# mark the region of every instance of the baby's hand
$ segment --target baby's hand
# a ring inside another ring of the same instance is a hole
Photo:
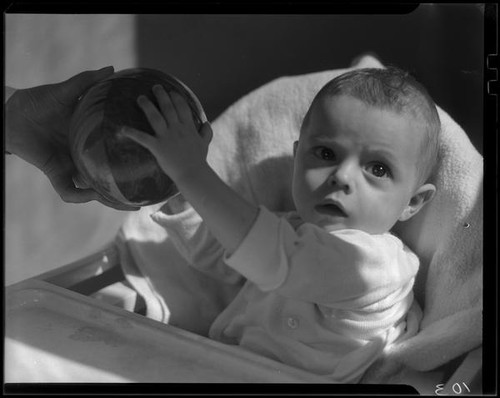
[[[197,171],[199,167],[206,166],[206,158],[210,141],[212,137],[212,132],[209,122],[205,123],[199,133],[196,128],[191,110],[183,97],[175,92],[167,93],[162,86],[157,85],[152,88],[158,102],[158,109],[146,96],[140,96],[137,101],[156,134],[153,136],[129,127],[122,128],[121,134],[135,141],[150,151],[154,156],[165,173],[176,182],[181,178],[186,177]]]

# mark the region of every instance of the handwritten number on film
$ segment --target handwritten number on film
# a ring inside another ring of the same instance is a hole
[[[461,394],[466,390],[470,393],[471,392],[469,388],[465,382],[461,382],[463,383],[454,383],[452,386],[452,390],[456,395],[460,395]],[[437,384],[436,387],[435,394],[438,395],[446,395],[446,392],[442,392],[444,391],[444,384]]]

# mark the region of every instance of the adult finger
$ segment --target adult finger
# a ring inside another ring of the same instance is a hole
[[[106,206],[117,210],[128,211],[135,211],[139,210],[139,207],[132,206],[123,204],[118,202],[113,202],[108,200],[102,196],[92,189],[82,189],[74,187],[68,185],[58,192],[62,200],[68,203],[86,203],[95,200]]]
[[[109,66],[107,67],[92,71],[84,71],[60,83],[54,85],[53,90],[53,94],[61,103],[70,105],[77,101],[78,97],[86,91],[86,90],[99,81],[111,76],[114,72],[113,66]]]
[[[75,187],[80,189],[84,189],[91,188],[81,174],[77,174],[72,177]]]
[[[95,200],[109,207],[119,210],[134,211],[139,209],[139,207],[121,204],[121,203],[109,201],[97,192],[88,187],[87,183],[83,183],[79,177],[74,164],[69,156],[62,154],[53,154],[42,169],[54,188],[64,202],[71,203],[86,203],[90,201]],[[84,189],[75,186],[76,184],[87,187]]]
[[[64,153],[58,152],[54,150],[47,160],[39,168],[47,177],[51,183],[54,189],[60,196],[63,201],[74,203],[87,202],[93,199],[87,192],[80,196],[79,196],[73,181],[73,175],[77,174],[76,168],[70,156]]]
[[[52,175],[48,174],[47,175],[54,189],[59,195],[64,202],[71,203],[85,203],[94,200],[98,200],[98,194],[91,189],[83,189],[75,187],[74,183],[72,178],[65,174],[58,174],[60,173]]]
[[[213,137],[213,131],[209,122],[205,122],[207,123],[204,123],[200,131],[200,134],[203,139],[203,140],[207,145],[210,144],[211,141]]]
[[[137,211],[139,207],[122,204],[123,203],[109,201],[97,192],[90,188],[79,188],[74,186],[73,179],[70,181],[62,175],[57,175],[55,176],[48,176],[54,188],[64,202],[71,203],[86,203],[94,200],[99,202],[106,206],[117,210],[130,211]]]

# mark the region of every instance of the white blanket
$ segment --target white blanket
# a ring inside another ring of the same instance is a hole
[[[483,158],[475,149],[462,129],[443,110],[439,109],[443,130],[440,146],[440,161],[436,183],[437,193],[433,201],[411,220],[396,226],[395,231],[421,258],[421,265],[415,289],[417,299],[423,309],[422,319],[412,319],[410,327],[421,329],[416,336],[393,346],[384,353],[384,357],[367,371],[362,383],[404,382],[405,371],[430,371],[482,343],[482,196]],[[212,124],[214,136],[209,153],[209,162],[223,179],[236,190],[255,203],[262,204],[275,211],[292,210],[291,189],[292,143],[298,138],[301,121],[315,94],[327,81],[349,69],[343,69],[277,79],[243,97],[228,109]],[[116,240],[121,252],[121,258],[127,278],[146,298],[148,305],[148,316],[205,335],[211,322],[236,294],[239,286],[224,285],[190,268],[176,252],[164,230],[151,220],[150,215],[162,205],[158,204],[130,214]],[[368,67],[383,67],[374,57],[363,57],[353,68]]]

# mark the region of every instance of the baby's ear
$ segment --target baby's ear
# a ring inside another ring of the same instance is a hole
[[[399,217],[399,221],[405,221],[409,219],[419,212],[423,207],[427,203],[431,201],[435,194],[436,190],[435,186],[432,184],[424,184],[416,190],[414,194],[411,198],[408,204],[403,211]]]

